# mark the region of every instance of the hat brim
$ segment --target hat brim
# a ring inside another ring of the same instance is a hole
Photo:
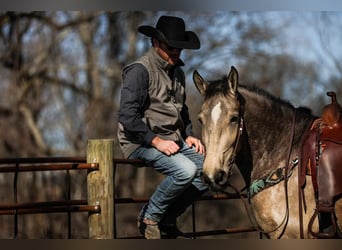
[[[191,31],[185,31],[185,40],[180,41],[170,40],[166,39],[166,38],[162,32],[161,32],[157,29],[151,26],[144,25],[139,27],[138,26],[138,31],[143,34],[149,37],[155,38],[161,41],[166,43],[170,46],[175,48],[188,49],[199,49],[200,47],[200,43],[199,39],[195,33]]]

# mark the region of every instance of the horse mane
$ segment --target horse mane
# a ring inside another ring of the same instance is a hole
[[[239,82],[238,89],[238,90],[241,88],[245,89],[250,92],[252,92],[258,95],[267,99],[275,102],[289,107],[294,108],[292,104],[289,102],[273,95],[269,92],[255,85],[240,84]],[[228,85],[226,84],[221,84],[228,81],[227,76],[225,76],[221,79],[209,81],[209,83],[208,87],[206,91],[206,97],[208,98],[213,96],[219,93],[221,93],[225,96],[228,92]]]
[[[255,85],[251,85],[239,84],[239,87],[237,88],[242,88],[248,90],[246,91],[251,92],[255,94],[264,98],[264,99],[269,100],[273,102],[282,105],[280,106],[285,106],[291,109],[294,109],[294,106],[287,100],[282,99],[279,97],[277,97],[266,90],[259,87]]]
[[[255,85],[243,84],[239,83],[238,87],[238,91],[242,89],[244,89],[248,92],[252,93],[258,96],[259,96],[267,102],[268,101],[281,107],[286,107],[292,110],[296,110],[300,113],[302,113],[309,116],[312,116],[312,111],[310,108],[302,106],[297,108],[294,107],[289,101],[276,96],[272,94],[268,91]],[[213,80],[209,81],[208,88],[207,88],[205,97],[208,98],[218,94],[227,95],[228,93],[228,85],[226,84],[221,84],[228,81],[227,76],[223,76],[222,79]]]
[[[263,89],[254,85],[249,85],[239,84],[239,88],[241,89],[242,88],[250,92],[262,97],[263,99],[268,100],[274,104],[278,104],[279,107],[286,107],[292,110],[296,110],[297,113],[301,114],[302,117],[306,117],[306,119],[310,119],[313,117],[315,117],[312,112],[311,108],[304,106],[295,107],[287,100],[285,100],[275,96],[266,90]]]

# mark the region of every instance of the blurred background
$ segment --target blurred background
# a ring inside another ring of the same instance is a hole
[[[196,136],[201,133],[196,117],[203,99],[196,90],[192,81],[192,72],[196,69],[208,80],[218,79],[227,73],[232,65],[238,69],[241,83],[259,86],[276,96],[289,101],[295,106],[307,106],[316,115],[320,115],[322,107],[331,101],[326,95],[326,91],[336,91],[339,103],[342,103],[342,12],[280,11],[243,11],[233,12],[225,11],[193,12],[137,11],[117,12],[46,11],[40,12],[0,12],[0,158],[55,156],[85,156],[87,140],[111,138],[115,141],[115,157],[122,157],[116,138],[117,116],[121,85],[121,69],[141,55],[151,46],[150,39],[137,32],[137,27],[143,24],[154,26],[161,15],[175,15],[185,19],[187,29],[197,32],[202,45],[200,50],[183,50],[182,55],[187,80],[188,102]],[[58,200],[65,195],[63,173],[38,173],[20,175],[20,201]],[[200,203],[197,212],[199,229],[210,226],[221,228],[236,225],[250,225],[243,207],[239,202]],[[149,196],[162,177],[149,169],[124,166],[117,171],[116,191],[119,196]],[[62,214],[20,215],[20,238],[65,238],[66,217]],[[118,234],[125,236],[137,234],[136,219],[141,206],[117,207],[120,224]],[[13,175],[3,173],[0,177],[0,202],[12,202]],[[88,238],[87,215],[77,215],[73,219],[73,238]],[[73,173],[73,198],[78,199],[86,196],[86,175]],[[13,226],[11,216],[0,216],[0,238],[11,238]],[[181,218],[181,229],[190,229],[189,212]],[[220,236],[225,237],[251,237],[247,234],[242,236]]]

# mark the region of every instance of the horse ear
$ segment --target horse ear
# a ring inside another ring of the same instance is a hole
[[[197,71],[196,69],[193,73],[193,80],[198,91],[204,96],[208,86],[208,84]]]
[[[235,95],[237,91],[238,81],[238,72],[234,66],[231,66],[231,69],[228,75],[228,81],[227,79],[228,87],[230,89],[228,89],[231,94]]]

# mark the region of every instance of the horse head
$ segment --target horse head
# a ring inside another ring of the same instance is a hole
[[[202,127],[202,139],[206,148],[205,159],[203,165],[203,179],[205,183],[209,185],[212,190],[220,191],[226,188],[229,183],[229,178],[238,148],[239,144],[240,133],[242,132],[243,124],[242,109],[240,103],[240,96],[237,89],[238,83],[238,71],[232,66],[227,76],[221,80],[209,82],[203,79],[201,75],[195,70],[193,74],[193,80],[198,90],[205,98],[198,117]]]

